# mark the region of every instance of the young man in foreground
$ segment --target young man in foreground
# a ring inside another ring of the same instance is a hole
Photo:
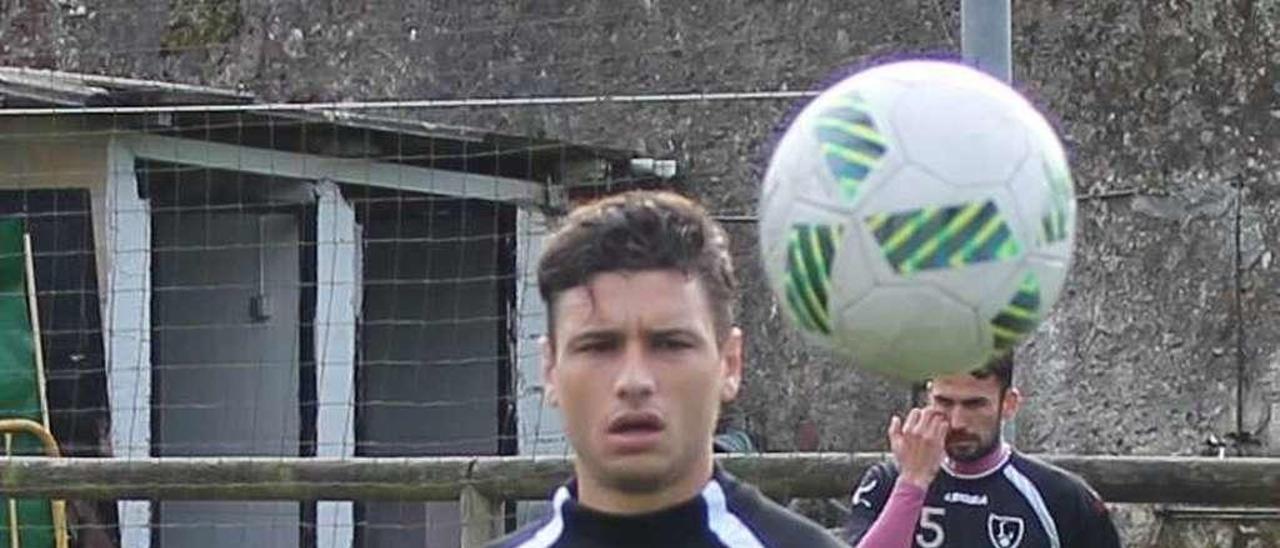
[[[538,267],[539,288],[548,310],[549,333],[542,343],[542,368],[547,399],[563,413],[566,434],[576,454],[574,480],[554,492],[551,515],[497,542],[494,546],[527,548],[628,547],[833,547],[841,543],[820,527],[774,503],[714,465],[711,443],[721,404],[737,396],[742,374],[742,334],[733,324],[732,302],[736,284],[724,230],[698,205],[674,194],[638,191],[615,196],[575,210],[549,240]]]

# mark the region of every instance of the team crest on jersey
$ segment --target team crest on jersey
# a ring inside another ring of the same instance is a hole
[[[988,533],[993,546],[997,548],[1017,548],[1020,544],[1024,534],[1024,522],[1022,518],[1013,516],[1001,516],[993,513],[988,516]]]

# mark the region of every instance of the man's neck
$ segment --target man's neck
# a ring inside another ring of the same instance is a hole
[[[701,461],[697,467],[664,487],[650,492],[635,492],[620,490],[609,486],[581,470],[576,470],[578,502],[589,509],[610,514],[631,515],[649,513],[672,507],[694,498],[703,490],[712,477],[713,467],[712,460],[709,455],[705,461]]]
[[[972,461],[959,461],[948,458],[946,462],[946,468],[954,474],[970,476],[987,474],[1005,461],[1011,450],[1003,441],[998,441],[992,449],[984,456]]]

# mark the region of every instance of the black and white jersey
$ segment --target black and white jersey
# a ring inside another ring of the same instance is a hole
[[[552,498],[553,511],[549,516],[491,544],[491,548],[594,548],[598,547],[747,548],[770,548],[793,547],[831,548],[843,545],[839,540],[817,525],[789,511],[761,495],[757,489],[739,482],[718,468],[712,478],[697,497],[671,508],[640,515],[605,514],[585,507],[577,502],[575,485],[561,486]]]
[[[914,546],[921,548],[1120,548],[1118,534],[1102,501],[1083,480],[1066,471],[1030,457],[1011,451],[1004,461],[984,474],[963,475],[944,468],[929,486],[914,534]],[[893,463],[880,463],[869,469],[855,488],[851,500],[851,516],[845,531],[848,541],[856,546],[883,510],[898,477],[898,469]]]

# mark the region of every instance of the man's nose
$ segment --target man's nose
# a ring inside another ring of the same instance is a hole
[[[616,395],[625,400],[643,399],[653,395],[656,385],[645,349],[639,344],[629,344],[623,353],[619,374],[616,380],[615,387]]]

